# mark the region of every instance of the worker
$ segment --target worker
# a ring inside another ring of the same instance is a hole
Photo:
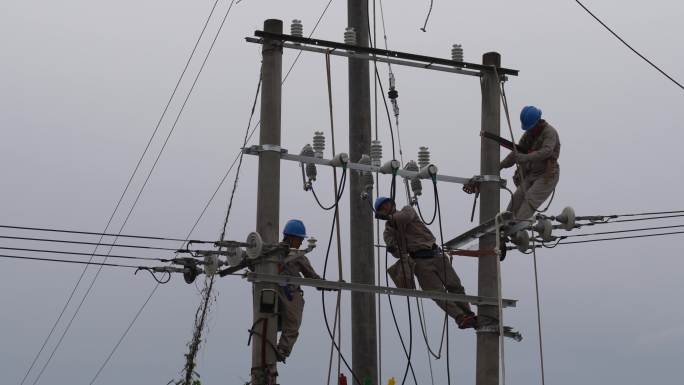
[[[434,236],[411,206],[406,206],[398,212],[393,199],[385,197],[377,197],[374,206],[376,218],[386,220],[383,236],[388,251],[400,261],[388,270],[398,288],[414,288],[413,275],[417,278],[422,289],[426,291],[445,291],[457,294],[465,294],[464,288],[450,261],[436,244]],[[464,329],[477,327],[477,320],[468,303],[438,300],[434,301],[450,316],[455,320],[459,328]]]
[[[280,285],[279,292],[279,309],[281,325],[281,332],[276,349],[278,361],[283,362],[289,356],[298,337],[303,315],[304,301],[303,292],[299,285]],[[321,279],[312,266],[308,258],[302,254],[298,255],[293,252],[282,254],[279,266],[279,274],[316,279]],[[291,219],[286,224],[283,231],[283,244],[292,249],[299,249],[306,235],[305,225],[301,220]]]
[[[559,136],[555,128],[542,119],[542,112],[539,108],[532,106],[525,106],[520,113],[521,126],[525,132],[519,142],[519,147],[524,151],[512,152],[500,163],[500,169],[505,169],[517,164],[518,168],[513,178],[515,184],[517,188],[513,194],[507,210],[513,213],[516,218],[522,220],[530,219],[541,205],[554,192],[559,179],[559,169],[558,160],[560,152],[560,145]]]

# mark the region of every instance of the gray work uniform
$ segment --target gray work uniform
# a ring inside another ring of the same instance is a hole
[[[535,138],[529,130],[521,137],[519,145],[527,150],[527,154],[518,153],[517,158],[513,151],[500,163],[500,168],[508,168],[517,163],[522,169],[524,180],[516,183],[517,187],[508,206],[507,210],[513,213],[517,219],[530,219],[542,204],[554,191],[559,180],[559,169],[558,160],[560,152],[560,141],[556,129],[546,122],[542,120],[543,129]],[[521,179],[516,177],[513,179]]]
[[[417,279],[422,289],[426,291],[446,291],[451,293],[464,294],[465,290],[450,261],[435,244],[435,238],[412,207],[406,206],[401,210],[394,213],[386,223],[383,235],[386,244],[393,254],[399,261],[389,268],[388,272],[397,286],[403,288],[415,288],[413,274]],[[437,305],[443,309],[450,316],[455,319],[460,315],[473,313],[468,303],[436,300]]]
[[[289,356],[296,341],[299,335],[299,329],[302,323],[303,309],[305,303],[302,290],[298,285],[286,285],[279,288],[279,309],[281,320],[282,328],[279,340],[277,346],[278,351],[285,357]],[[303,276],[306,278],[320,279],[320,277],[313,268],[309,260],[306,256],[301,256],[290,260],[279,266],[280,274],[298,277]]]

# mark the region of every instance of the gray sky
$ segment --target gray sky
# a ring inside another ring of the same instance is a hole
[[[209,1],[4,1],[0,7],[0,126],[5,134],[0,142],[3,197],[0,207],[1,223],[101,231],[156,122],[213,2]],[[420,32],[428,1],[385,1],[389,46],[393,49],[449,58],[451,43],[463,43],[466,61],[480,62],[482,52],[500,51],[504,66],[520,69],[520,77],[512,77],[506,88],[518,137],[517,112],[525,104],[537,104],[562,136],[561,179],[551,213],[571,204],[580,215],[681,209],[681,125],[683,92],[618,43],[571,0],[542,1],[436,2],[427,33]],[[547,380],[556,384],[597,383],[673,383],[679,375],[684,337],[683,290],[678,272],[683,269],[679,237],[566,246],[538,253],[539,262]],[[234,7],[196,88],[124,232],[184,238],[240,146],[259,71],[260,47],[243,41],[268,18],[302,19],[307,35],[326,1],[243,1]],[[418,146],[427,145],[442,173],[472,177],[479,169],[480,92],[476,78],[396,67],[404,156],[414,159]],[[9,383],[19,383],[82,270],[76,265],[4,260],[0,272],[1,341],[0,369]],[[159,289],[96,383],[164,384],[180,374],[199,294],[177,276]],[[155,284],[147,275],[132,276],[131,271],[105,268],[40,383],[45,384],[88,383]],[[242,383],[249,375],[250,348],[245,345],[251,317],[250,286],[238,278],[221,279],[198,369],[205,384]],[[631,43],[676,78],[683,79],[681,42],[684,5],[674,1],[628,2],[613,0],[592,0],[586,4]],[[324,57],[305,53],[283,90],[283,146],[297,152],[316,130],[325,129],[329,136]],[[506,312],[506,321],[526,335],[522,343],[506,342],[508,383],[534,383],[539,380],[532,259],[512,252],[504,264],[504,296],[519,299],[519,307]],[[321,384],[326,374],[329,342],[321,316],[320,294],[309,289],[301,337],[288,364],[280,369],[281,383]],[[331,216],[317,209],[312,197],[301,190],[297,166],[284,162],[281,218],[302,217],[312,235],[325,240]],[[229,226],[229,238],[243,239],[255,226],[256,159],[247,156]],[[441,186],[446,238],[467,230],[472,199],[455,186]],[[452,325],[452,376],[460,383],[474,382],[474,332],[457,331]],[[347,151],[346,59],[332,59],[337,151]],[[382,310],[383,379],[402,376],[404,361],[384,298]],[[187,77],[132,187],[137,192],[172,124],[190,82]],[[192,237],[216,240],[226,210],[228,182]],[[346,22],[345,1],[335,0],[315,36],[340,42]],[[414,361],[421,385],[429,382],[427,357],[418,326],[414,321]],[[476,261],[464,258],[453,262],[470,294],[476,291]],[[437,344],[441,314],[433,303],[426,303],[431,342]],[[318,170],[323,176],[317,183],[326,201],[332,200],[329,172]],[[135,196],[129,193],[112,227],[118,229]],[[345,300],[343,351],[349,352],[349,308]],[[436,383],[445,383],[444,359],[433,363]],[[399,322],[407,333],[408,321],[403,301],[397,300]],[[323,249],[311,255],[316,269],[323,270]],[[380,134],[389,155],[388,132],[381,114]],[[3,240],[4,247],[49,247]],[[348,214],[343,213],[343,242],[348,242]],[[123,250],[129,255],[166,257],[158,254]],[[283,64],[288,67],[296,53],[286,51]],[[197,57],[188,72],[194,76],[201,62]],[[207,32],[212,36],[220,19],[216,16]],[[92,248],[71,246],[61,249],[88,252]],[[211,41],[207,38],[198,48],[203,55]],[[222,15],[229,2],[223,0],[217,12]],[[432,197],[427,192],[424,205],[431,208]],[[379,66],[386,83],[386,66]]]

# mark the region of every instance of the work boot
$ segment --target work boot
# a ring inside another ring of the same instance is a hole
[[[469,313],[467,314],[463,314],[457,317],[456,321],[459,328],[460,329],[476,328],[477,326],[477,316],[473,313]]]

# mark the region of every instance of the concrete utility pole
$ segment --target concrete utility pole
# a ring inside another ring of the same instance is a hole
[[[497,333],[485,332],[478,332],[477,341],[476,385],[499,385],[499,337]],[[499,80],[494,71],[483,71],[482,80],[482,111],[481,130],[500,136],[500,91]],[[478,266],[478,296],[497,297],[497,256],[479,257]],[[500,191],[499,182],[481,182],[480,220],[481,224],[493,219],[500,210]],[[499,175],[500,151],[499,143],[482,137],[481,142],[481,175]],[[496,237],[494,233],[480,238],[479,245],[481,250],[494,250],[496,246]],[[500,67],[501,57],[497,52],[490,52],[483,55],[483,65]],[[498,311],[496,306],[478,306],[478,314],[498,319]]]
[[[271,283],[254,283],[253,288],[253,318],[252,355],[251,384],[256,385],[276,384],[276,357],[272,347],[277,343],[277,317],[278,285]],[[281,145],[282,48],[277,41],[265,39],[262,48],[262,84],[260,145]],[[266,243],[276,244],[279,239],[280,169],[280,152],[264,151],[259,154],[256,229]],[[276,257],[268,257],[255,266],[255,272],[278,275]],[[264,31],[279,34],[283,33],[283,24],[281,20],[269,19],[264,22]]]
[[[357,173],[351,172],[350,177],[350,243],[351,279],[353,283],[375,284],[375,275],[373,237],[373,217],[367,203],[359,199],[364,188],[363,182]],[[361,382],[368,376],[374,384],[377,380],[377,343],[375,294],[353,292],[351,298],[352,368]],[[357,162],[363,154],[370,154],[371,127],[370,73],[368,61],[350,58],[348,63],[349,83],[349,151],[351,161]],[[353,27],[356,32],[356,41],[358,46],[369,47],[368,14],[368,0],[348,0],[348,26]]]

